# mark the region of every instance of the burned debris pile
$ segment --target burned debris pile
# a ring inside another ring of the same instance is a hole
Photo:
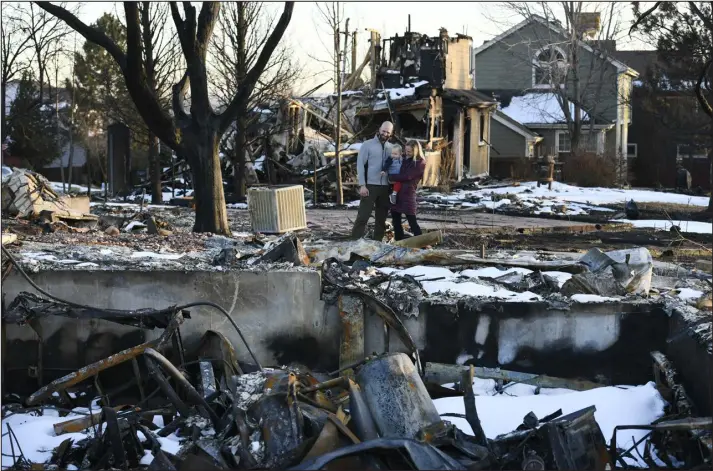
[[[594,383],[475,367],[422,363],[416,347],[399,316],[413,308],[411,297],[419,296],[420,287],[413,277],[375,277],[364,282],[361,277],[369,262],[354,259],[351,266],[332,258],[322,264],[325,298],[359,297],[395,331],[411,353],[374,353],[332,372],[315,371],[297,363],[269,369],[258,362],[247,343],[240,345],[253,359],[249,362],[238,361],[238,349],[221,332],[209,330],[188,348],[181,337],[181,325],[192,321],[190,306],[176,306],[161,310],[110,311],[45,299],[23,292],[3,313],[3,322],[34,325],[36,319],[49,315],[101,319],[145,329],[164,329],[158,338],[133,346],[52,381],[27,397],[5,396],[3,419],[19,414],[46,414],[54,410],[68,418],[53,424],[55,437],[65,436],[42,469],[279,469],[318,470],[330,465],[360,469],[598,469],[629,468],[632,450],[617,449],[616,432],[628,427],[617,427],[609,446],[595,418],[596,406],[571,411],[555,410],[541,417],[530,411],[514,431],[491,438],[485,435],[477,410],[473,386],[476,376],[518,383],[586,390],[602,386]],[[644,461],[661,465],[659,457],[673,470],[672,460],[704,465],[705,453],[695,447],[710,446],[710,418],[698,418],[669,361],[657,351],[653,356],[663,391],[670,391],[671,414],[647,428],[651,435]],[[14,469],[39,469],[27,459],[9,423],[7,427]],[[435,398],[463,396],[465,414],[441,413],[435,408]],[[447,419],[465,419],[473,434],[468,434]],[[276,247],[294,247],[292,238],[284,238]],[[452,388],[440,386],[447,382],[453,383]]]
[[[141,344],[54,381],[26,399],[26,405],[42,411],[38,404],[77,407],[74,390],[93,378],[100,398],[88,416],[55,424],[55,433],[81,432],[87,435],[82,440],[65,439],[54,451],[47,468],[106,469],[134,469],[149,462],[148,469],[321,469],[330,463],[362,469],[521,469],[523,458],[546,469],[599,468],[607,454],[604,440],[593,415],[594,407],[563,417],[561,411],[540,419],[529,413],[519,430],[491,441],[480,431],[471,437],[440,417],[412,360],[403,353],[377,355],[337,375],[318,374],[298,365],[273,369],[237,363],[231,344],[219,334],[208,331],[192,356],[182,351],[178,327],[183,317],[179,312],[158,341]],[[135,376],[132,386],[140,391],[142,401],[130,407],[122,406],[122,394],[99,389],[98,375],[125,362],[132,362]],[[466,417],[476,431],[480,428],[472,392],[465,391]],[[178,439],[181,447],[174,453],[166,452],[161,445],[169,435]],[[562,447],[573,439],[587,445],[566,452]],[[18,448],[15,468],[27,466]],[[4,413],[18,413],[23,410],[17,403]],[[463,385],[472,383],[472,370],[465,374]],[[179,350],[166,353],[171,343]]]
[[[74,231],[81,232],[96,227],[98,218],[89,211],[89,198],[85,196],[60,196],[52,187],[45,177],[29,170],[15,168],[13,173],[3,178],[2,185],[2,214],[26,220],[35,220],[51,228],[62,226],[70,228]]]

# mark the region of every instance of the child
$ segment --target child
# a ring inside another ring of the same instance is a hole
[[[402,149],[400,145],[393,145],[392,148],[391,157],[388,157],[385,162],[383,171],[380,173],[383,175],[392,175],[397,174],[400,172],[402,160]],[[394,182],[392,192],[389,197],[391,205],[396,204],[397,195],[401,188],[401,182]]]

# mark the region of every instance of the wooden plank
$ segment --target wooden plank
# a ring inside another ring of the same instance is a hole
[[[3,233],[2,236],[2,242],[1,240],[2,245],[10,244],[16,241],[17,239],[17,235],[15,234],[11,234]]]
[[[510,371],[498,368],[474,367],[474,376],[483,379],[492,379],[500,381],[506,381],[522,383],[547,388],[564,388],[579,391],[585,391],[605,386],[604,385],[584,380],[552,377],[545,375],[540,375]],[[440,384],[454,383],[461,380],[463,372],[467,372],[472,367],[468,365],[454,365],[435,363],[426,363],[424,381],[429,383]]]

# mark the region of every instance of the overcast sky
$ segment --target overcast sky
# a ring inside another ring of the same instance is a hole
[[[445,27],[451,34],[464,33],[473,37],[475,47],[523,20],[506,10],[498,2],[343,2],[345,17],[350,18],[349,29],[358,31],[358,59],[360,63],[365,56],[369,34],[366,29],[377,29],[384,39],[406,31],[409,13],[411,16],[411,30],[436,37],[440,27]],[[283,41],[294,51],[294,56],[303,66],[303,79],[296,91],[305,91],[329,79],[332,75],[325,64],[315,61],[310,57],[327,58],[329,53],[325,45],[331,46],[331,37],[320,17],[316,2],[297,1],[291,21]],[[123,7],[113,2],[91,2],[83,4],[79,18],[88,23],[93,22],[106,11],[118,12],[123,18]],[[620,35],[617,45],[618,49],[651,49],[649,45],[625,33]],[[615,7],[620,13],[620,20],[628,29],[633,17],[630,2],[621,2]],[[283,3],[273,2],[267,6],[279,16]],[[588,12],[600,8],[602,3],[588,3],[583,9]],[[329,91],[333,88],[331,84],[319,91]]]

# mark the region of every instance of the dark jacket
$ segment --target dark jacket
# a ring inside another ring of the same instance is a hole
[[[406,215],[416,215],[417,210],[416,193],[417,187],[424,174],[426,164],[424,159],[416,161],[412,158],[405,158],[402,163],[400,173],[395,175],[390,175],[390,180],[403,183],[401,189],[398,193],[396,204],[392,205],[392,210]]]

